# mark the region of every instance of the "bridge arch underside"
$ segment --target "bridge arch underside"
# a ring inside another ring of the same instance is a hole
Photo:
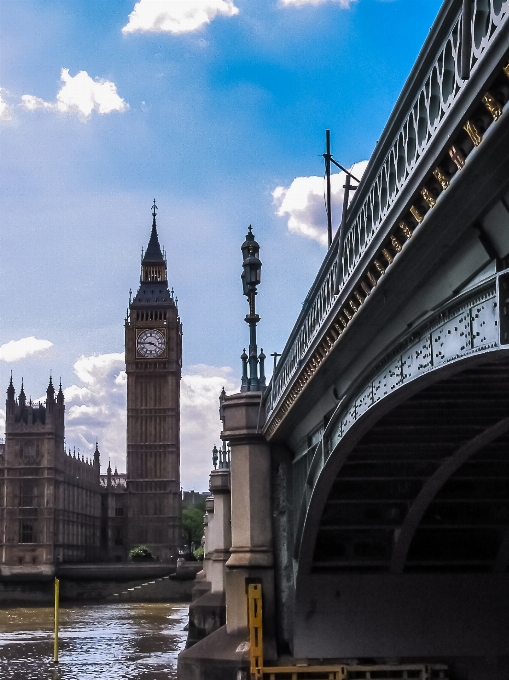
[[[411,659],[497,656],[509,669],[509,411],[509,360],[503,352],[482,364],[463,364],[461,372],[448,373],[393,407],[369,427],[345,453],[338,444],[321,476],[333,469],[332,479],[321,479],[320,499],[315,498],[315,521],[311,510],[304,528],[296,579],[295,656],[333,658],[399,658]]]

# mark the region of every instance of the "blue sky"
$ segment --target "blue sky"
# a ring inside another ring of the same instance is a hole
[[[239,386],[240,354],[247,342],[246,307],[240,284],[241,263],[240,246],[250,222],[261,247],[262,281],[257,300],[260,315],[259,340],[266,353],[282,349],[324,255],[323,158],[325,129],[330,127],[334,157],[347,167],[368,160],[441,4],[440,0],[144,0],[135,7],[135,0],[1,0],[0,121],[1,158],[0,385],[7,385],[11,369],[17,389],[23,376],[28,394],[37,399],[44,394],[50,370],[66,391],[68,444],[89,455],[97,435],[104,456],[123,468],[125,428],[125,381],[122,373],[123,323],[130,290],[138,286],[141,248],[147,245],[151,223],[150,206],[156,196],[160,239],[167,252],[170,284],[175,288],[184,329],[182,437],[182,486],[206,489],[212,446],[218,441],[217,394],[223,382],[231,392]],[[341,210],[341,178],[335,177],[335,225]]]

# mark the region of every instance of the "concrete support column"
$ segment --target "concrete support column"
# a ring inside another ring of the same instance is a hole
[[[270,448],[260,432],[264,415],[260,408],[262,392],[245,392],[225,397],[222,405],[224,429],[220,437],[231,444],[231,523],[232,539],[231,554],[226,564],[226,584],[227,630],[229,634],[247,633],[248,624],[247,605],[247,583],[261,582],[263,590],[263,607],[264,645],[266,659],[274,659],[276,655],[274,628],[275,615],[274,596],[273,544],[271,514],[271,477]]]
[[[197,576],[202,580],[210,581],[210,577],[211,567],[210,569],[212,547],[214,543],[213,538],[214,516],[214,497],[211,495],[206,498],[205,507],[206,512],[204,516],[204,544],[203,575],[200,571]]]
[[[225,565],[230,556],[231,540],[231,507],[230,484],[230,469],[219,469],[211,472],[210,479],[210,490],[214,497],[214,517],[210,535],[211,543],[209,570],[206,577],[211,583],[211,592],[223,592],[225,588]]]

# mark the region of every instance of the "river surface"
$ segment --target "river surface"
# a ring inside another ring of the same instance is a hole
[[[0,680],[176,680],[177,655],[184,647],[187,634],[183,629],[188,620],[188,605],[126,603],[85,606],[68,606],[60,608],[59,663],[53,663],[53,608],[41,607],[26,608],[18,607],[0,609]]]

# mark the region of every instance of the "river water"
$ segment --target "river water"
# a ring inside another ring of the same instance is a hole
[[[177,655],[184,648],[187,633],[183,630],[188,620],[188,606],[183,604],[152,604],[127,603],[60,607],[59,664],[53,663],[53,609],[44,607],[0,609],[0,680],[176,680]]]

